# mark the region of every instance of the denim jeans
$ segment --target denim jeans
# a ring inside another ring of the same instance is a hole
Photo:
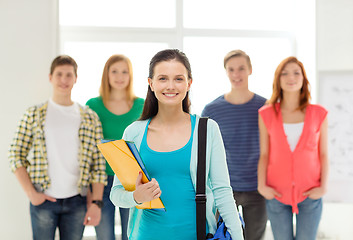
[[[121,222],[122,234],[122,240],[128,240],[127,234],[127,230],[129,217],[129,209],[127,208],[119,208]]]
[[[272,230],[275,240],[315,240],[322,212],[322,198],[315,200],[308,198],[298,204],[299,213],[296,216],[296,233],[294,238],[293,229],[293,219],[292,206],[284,204],[275,199],[270,200],[266,200],[267,211],[271,225]]]
[[[103,198],[104,206],[102,210],[101,220],[99,225],[95,227],[96,234],[97,236],[97,240],[115,240],[115,207],[110,200],[110,193],[114,178],[114,176],[108,176],[108,183],[104,189]],[[127,235],[127,227],[129,215],[129,209],[125,209],[119,208],[121,221],[122,233],[122,240],[128,240]]]
[[[266,206],[266,202],[262,195],[259,194],[258,191],[251,191],[247,192],[233,192],[234,198],[236,202],[237,207],[242,205],[243,213],[243,217],[245,224],[245,228],[243,232],[244,234],[244,239],[249,240],[258,240],[263,239],[265,230],[266,230],[267,219]]]
[[[37,206],[30,204],[30,211],[32,227],[33,237],[34,240],[54,240],[56,228],[59,228],[60,239],[67,240],[78,240],[82,239],[84,228],[83,223],[87,208],[86,207],[86,197],[78,195],[72,197],[64,199],[57,199],[57,202],[46,201],[42,204]]]

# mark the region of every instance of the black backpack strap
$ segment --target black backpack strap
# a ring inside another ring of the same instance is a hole
[[[199,118],[198,135],[198,149],[197,168],[196,191],[195,202],[196,200],[196,213],[197,235],[197,240],[205,240],[206,238],[206,195],[205,191],[206,175],[206,154],[207,132],[207,122],[208,118]]]

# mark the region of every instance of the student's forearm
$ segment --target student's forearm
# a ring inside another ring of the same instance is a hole
[[[33,185],[27,171],[25,167],[21,167],[17,169],[16,169],[14,173],[19,182],[29,199],[31,199],[31,198],[36,191],[36,190]]]
[[[258,186],[261,187],[266,186],[266,179],[267,163],[267,158],[265,156],[261,156],[259,160],[258,167]]]
[[[92,186],[92,200],[102,200],[103,198],[104,184],[102,183],[93,183]]]
[[[327,144],[328,138],[328,132],[327,134],[328,125],[327,118],[324,119],[326,120],[324,120],[320,130],[320,139],[319,146],[320,152],[321,172],[321,187],[325,189],[326,191],[327,185],[328,173],[329,169],[328,150]]]
[[[325,190],[327,189],[327,185],[328,175],[329,169],[328,158],[325,154],[325,156],[321,156],[321,188],[322,186]]]
[[[260,143],[260,155],[258,165],[258,188],[261,188],[266,187],[267,167],[269,159],[269,136],[267,130],[267,129],[261,116],[259,114],[259,123]]]

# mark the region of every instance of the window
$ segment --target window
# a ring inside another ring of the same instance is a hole
[[[202,111],[204,104],[224,93],[230,91],[230,84],[225,72],[223,64],[224,55],[235,48],[234,46],[245,51],[250,56],[253,68],[252,74],[249,78],[249,89],[267,98],[271,97],[274,71],[281,60],[288,56],[293,54],[291,47],[291,42],[286,38],[242,38],[230,37],[226,38],[212,37],[186,37],[184,41],[184,49],[191,62],[193,73],[193,85],[191,89],[192,110],[198,114]]]
[[[271,96],[273,76],[275,69],[281,60],[290,55],[296,55],[305,65],[312,87],[312,95],[315,101],[316,72],[315,55],[315,1],[271,0],[266,1],[258,0],[245,1],[233,0],[220,0],[216,2],[208,0],[153,0],[149,1],[139,0],[104,0],[100,1],[86,0],[59,0],[60,34],[60,52],[71,55],[78,61],[78,82],[73,91],[73,99],[84,105],[89,98],[97,96],[104,64],[112,54],[123,54],[131,59],[134,71],[134,85],[135,93],[140,97],[145,97],[147,86],[147,75],[150,58],[158,51],[167,48],[178,48],[185,52],[191,63],[194,80],[191,92],[192,112],[200,114],[205,104],[229,90],[230,86],[223,67],[223,56],[231,50],[241,49],[248,53],[252,61],[253,67],[253,73],[249,80],[249,89],[267,98]]]
[[[84,26],[119,27],[134,27],[171,28],[175,27],[175,0],[151,0],[147,1],[141,0],[131,0],[127,1],[117,0],[102,0],[98,1],[92,0],[59,0],[59,20],[61,26]]]
[[[148,64],[154,54],[161,49],[169,48],[167,43],[151,43],[141,42],[137,43],[123,42],[66,42],[64,46],[66,52],[70,54],[78,63],[78,80],[75,87],[73,89],[72,94],[76,101],[83,104],[90,98],[97,96],[101,81],[104,65],[110,56],[117,53],[122,53],[130,58],[132,63],[134,74],[133,76],[134,80],[135,94],[141,97],[145,97],[147,90]]]
[[[183,11],[184,13],[184,23],[186,28],[217,29],[268,30],[266,31],[273,30],[290,31],[294,22],[293,20],[295,12],[290,10],[293,9],[294,2],[287,0],[265,0],[267,1],[255,0],[242,1],[236,0],[218,0],[217,2],[209,0],[193,0],[191,1],[184,1]]]

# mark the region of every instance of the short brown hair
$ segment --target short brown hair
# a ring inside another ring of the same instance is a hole
[[[250,58],[244,51],[237,49],[239,50],[234,50],[229,52],[229,54],[228,52],[224,58],[224,68],[226,68],[226,65],[229,60],[234,57],[244,57],[246,60],[248,64],[248,66],[251,70],[252,68],[252,66]]]
[[[65,65],[69,65],[73,66],[75,75],[77,78],[77,69],[78,67],[76,61],[71,57],[67,55],[60,55],[56,57],[52,62],[50,70],[50,74],[52,75],[54,71],[57,66]]]

